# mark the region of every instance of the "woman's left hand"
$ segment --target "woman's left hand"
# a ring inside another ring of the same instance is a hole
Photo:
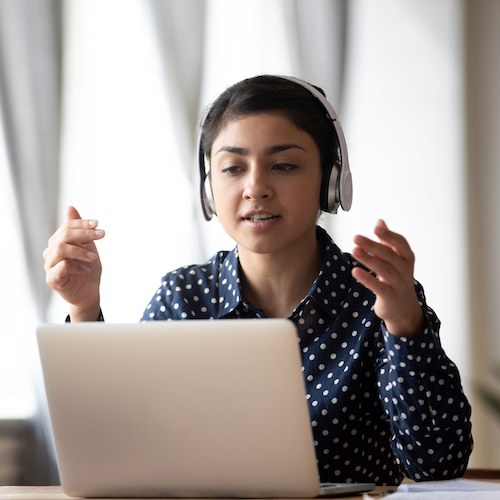
[[[359,267],[354,268],[352,272],[353,277],[373,292],[376,296],[374,311],[377,316],[383,320],[389,333],[399,337],[407,337],[422,333],[425,327],[425,318],[415,291],[413,276],[415,257],[408,243],[404,237],[389,230],[384,221],[378,220],[374,232],[379,239],[379,243],[359,235],[354,238],[355,247],[352,253],[355,259],[377,274],[374,276]]]

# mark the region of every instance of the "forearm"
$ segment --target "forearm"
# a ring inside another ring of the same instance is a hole
[[[379,362],[378,373],[381,401],[393,432],[392,447],[403,471],[411,478],[416,480],[445,479],[461,476],[465,470],[472,447],[470,416],[470,406],[463,392],[457,368],[446,356],[441,347],[437,333],[428,325],[425,333],[409,339],[395,339],[385,332],[385,352]]]

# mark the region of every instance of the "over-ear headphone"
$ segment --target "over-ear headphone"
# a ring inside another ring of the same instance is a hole
[[[316,98],[325,110],[327,117],[332,123],[335,136],[334,141],[338,144],[336,161],[331,165],[327,165],[324,169],[320,197],[320,206],[321,210],[332,213],[337,213],[339,204],[344,211],[350,211],[353,193],[352,176],[350,171],[345,137],[337,115],[333,107],[322,93],[312,85],[293,77],[280,75],[279,78],[293,82],[307,90]],[[205,157],[201,142],[201,130],[198,141],[198,154],[200,177],[200,194],[203,212],[206,220],[210,220],[215,213],[215,206],[209,181],[209,177],[205,162]],[[210,107],[206,112],[205,118],[210,111]]]

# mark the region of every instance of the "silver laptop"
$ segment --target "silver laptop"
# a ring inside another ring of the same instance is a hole
[[[63,491],[70,496],[97,497],[215,497],[253,498],[334,496],[373,489],[374,484],[333,484],[321,489],[319,481],[296,329],[290,320],[227,320],[157,321],[135,324],[88,323],[39,326],[37,335]]]

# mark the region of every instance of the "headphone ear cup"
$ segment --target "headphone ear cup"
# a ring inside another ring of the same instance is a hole
[[[201,133],[198,140],[198,164],[200,175],[200,196],[203,213],[207,221],[210,221],[215,213],[215,205],[210,184],[209,174],[206,168],[205,159],[201,143]]]
[[[209,208],[212,215],[216,215],[215,204],[213,195],[211,187],[210,179],[209,175],[207,175],[204,183],[205,187],[204,192],[205,190],[206,200]]]
[[[207,221],[211,220],[214,214],[216,214],[215,209],[215,205],[208,175],[205,175],[205,179],[201,182],[200,191],[201,202],[204,215]]]
[[[330,168],[325,170],[322,181],[320,197],[320,207],[323,211],[336,214],[340,203],[340,193],[339,170],[337,163],[334,163]]]
[[[349,169],[343,169],[340,176],[339,185],[339,198],[341,206],[344,211],[349,211],[352,205],[353,191],[352,175]]]

